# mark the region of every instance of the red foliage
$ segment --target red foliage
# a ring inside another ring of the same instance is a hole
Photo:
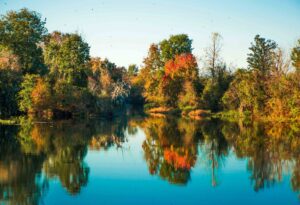
[[[182,155],[175,151],[170,149],[166,149],[165,151],[164,149],[164,157],[167,162],[168,163],[172,165],[177,169],[185,169],[190,170],[193,165],[194,165],[195,161],[193,158],[186,153]]]
[[[169,61],[165,63],[165,75],[172,75],[178,71],[183,70],[187,70],[191,68],[193,68],[197,66],[196,59],[192,54],[188,53],[189,54],[185,54],[177,55],[174,60],[169,60]]]

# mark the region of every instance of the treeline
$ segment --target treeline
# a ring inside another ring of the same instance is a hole
[[[222,41],[221,35],[213,32],[210,44],[206,50],[206,55],[200,60],[204,67],[199,68],[198,61],[192,52],[192,41],[186,34],[174,35],[151,46],[140,70],[136,65],[132,65],[127,68],[118,66],[106,59],[92,58],[89,53],[89,46],[79,34],[75,33],[48,32],[45,23],[40,14],[26,9],[18,11],[11,11],[0,18],[0,117],[4,118],[25,113],[33,114],[47,117],[100,114],[111,115],[117,110],[121,110],[125,103],[145,104],[145,108],[153,112],[178,112],[189,115],[192,111],[195,115],[201,115],[203,110],[209,110],[213,112],[228,110],[233,110],[236,115],[242,116],[293,119],[299,118],[300,110],[300,40],[291,53],[291,57],[287,57],[274,41],[265,39],[257,35],[251,45],[248,56],[248,68],[237,69],[228,67],[221,57]]]
[[[199,76],[199,68],[197,64],[196,58],[192,53],[192,40],[186,35],[176,35],[150,46],[148,54],[144,61],[144,66],[139,73],[137,82],[143,87],[142,92],[146,102],[146,106],[152,112],[160,113],[169,112],[175,109],[181,111],[184,115],[188,113],[198,115],[204,114],[201,109],[211,110],[213,112],[227,111],[220,116],[239,117],[245,117],[265,119],[276,119],[280,120],[293,119],[300,119],[300,39],[291,52],[291,57],[287,57],[274,41],[265,39],[256,34],[253,44],[251,43],[247,60],[248,64],[248,68],[241,68],[235,69],[229,68],[220,56],[222,45],[221,41],[222,37],[217,33],[212,33],[211,44],[207,47],[205,56],[202,60],[204,66],[201,70],[203,74]]]

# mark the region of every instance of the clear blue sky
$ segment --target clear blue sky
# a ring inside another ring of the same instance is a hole
[[[0,0],[0,14],[4,14],[9,10],[17,10],[24,7],[37,11],[47,19],[47,27],[49,31],[58,30],[64,32],[77,32],[81,34],[91,47],[91,56],[107,57],[116,64],[126,66],[132,63],[141,64],[151,43],[158,42],[172,34],[187,33],[193,40],[194,54],[199,58],[203,57],[203,51],[209,42],[209,37],[212,32],[219,32],[223,37],[223,59],[229,64],[231,63],[236,66],[246,66],[246,59],[249,45],[257,33],[274,40],[288,52],[300,36],[300,0],[175,0],[100,0]]]

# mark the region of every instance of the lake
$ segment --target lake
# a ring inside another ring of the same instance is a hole
[[[34,123],[29,120],[23,120],[20,126],[0,126],[0,204],[73,204],[218,204],[281,204],[300,204],[300,125],[277,123],[237,122],[226,122],[218,120],[211,120],[199,121],[180,118],[155,116],[149,117],[129,113],[128,117],[124,117],[111,120],[103,120],[73,121],[67,120],[45,123]]]

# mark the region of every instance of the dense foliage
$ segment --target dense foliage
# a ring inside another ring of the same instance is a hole
[[[190,52],[192,51],[191,44],[192,40],[189,39],[187,35],[180,35],[172,36],[168,39],[163,41],[158,44],[152,44],[149,49],[148,55],[144,61],[144,65],[141,70],[138,77],[142,83],[144,88],[143,95],[148,104],[156,106],[170,106],[175,108],[178,107],[183,108],[188,106],[193,107],[197,107],[199,103],[201,89],[202,87],[199,77],[199,68],[195,56]]]
[[[26,9],[22,9],[19,11],[10,11],[4,16],[0,19],[0,44],[5,46],[12,50],[14,55],[18,56],[20,67],[23,73],[38,73],[42,74],[45,70],[43,62],[41,43],[45,34],[46,34],[47,30],[45,27],[45,20],[42,19],[40,14]]]
[[[228,109],[237,110],[243,115],[259,118],[260,117],[275,119],[299,119],[300,109],[300,97],[299,76],[297,64],[299,47],[295,47],[292,52],[292,63],[296,70],[289,70],[290,66],[289,60],[286,59],[281,49],[277,47],[276,42],[255,36],[255,43],[250,47],[251,53],[248,54],[249,69],[238,69],[234,75],[234,79],[231,83],[229,88],[223,97],[223,102]]]
[[[52,33],[47,33],[47,29],[44,27],[45,23],[40,14],[27,9],[23,9],[17,12],[12,11],[1,17],[0,22],[0,96],[0,117],[7,117],[24,113],[38,115],[42,117],[60,117],[77,115],[104,114],[113,114],[113,110],[122,106],[126,102],[129,95],[130,85],[126,69],[122,67],[118,67],[106,59],[102,60],[98,58],[91,58],[89,52],[89,46],[79,34],[75,33],[63,33],[56,31]],[[131,69],[130,75],[136,75],[137,70],[135,67]]]
[[[90,56],[88,43],[77,33],[62,33],[58,31],[48,33],[41,15],[25,8],[19,11],[11,11],[0,18],[0,117],[5,118],[23,113],[38,115],[43,117],[105,114],[112,115],[123,108],[126,103],[137,104],[145,104],[145,108],[161,112],[172,111],[184,113],[202,113],[201,110],[209,110],[213,112],[232,110],[240,116],[262,118],[299,119],[300,109],[300,42],[292,49],[291,56],[287,58],[284,53],[275,42],[256,35],[251,45],[247,60],[248,68],[230,69],[221,57],[222,47],[222,36],[218,33],[212,33],[211,41],[205,51],[205,57],[200,59],[203,67],[199,68],[199,61],[192,52],[192,41],[187,34],[172,35],[158,43],[151,45],[141,68],[134,64],[129,65],[128,69],[116,65],[108,60]]]

